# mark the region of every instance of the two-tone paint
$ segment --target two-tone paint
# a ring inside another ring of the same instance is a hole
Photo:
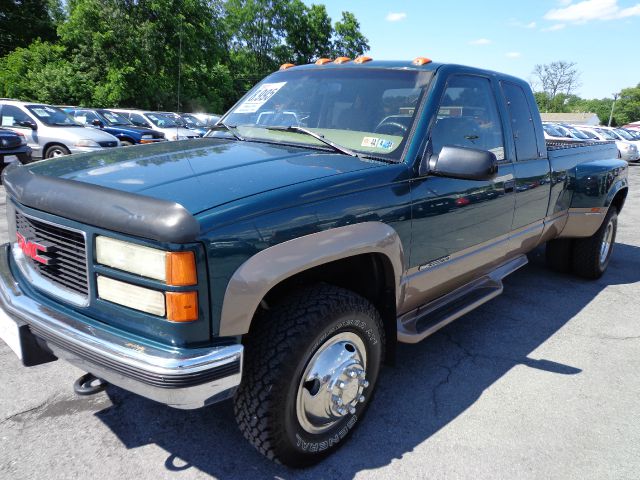
[[[416,317],[421,307],[484,277],[498,291],[500,278],[524,263],[523,254],[543,242],[561,236],[587,236],[594,233],[611,204],[621,209],[627,189],[627,163],[616,159],[613,145],[547,149],[534,99],[525,81],[492,72],[453,65],[428,64],[418,67],[399,62],[370,62],[364,65],[305,66],[296,68],[420,69],[431,72],[432,78],[400,161],[395,163],[343,155],[326,149],[239,141],[229,138],[209,138],[152,145],[137,149],[122,149],[99,155],[79,155],[12,169],[5,174],[11,206],[53,222],[87,232],[90,279],[107,268],[95,264],[95,236],[103,235],[169,250],[192,249],[197,257],[201,320],[178,326],[131,309],[108,304],[92,294],[87,306],[67,306],[54,297],[25,285],[23,293],[61,314],[89,319],[96,330],[114,332],[130,340],[131,348],[171,348],[173,352],[240,343],[261,308],[268,308],[269,296],[294,279],[305,280],[307,275],[335,275],[341,268],[355,290],[371,294],[370,277],[354,278],[354,267],[362,267],[382,284],[374,293],[379,298],[388,333],[396,334],[396,320]],[[424,167],[429,155],[430,134],[441,97],[451,75],[470,75],[488,78],[496,100],[504,134],[505,155],[493,180],[463,180],[434,176]],[[537,156],[519,159],[514,143],[504,84],[518,85],[527,93],[537,142]],[[120,272],[107,272],[115,278],[162,290],[170,288]],[[70,208],[74,189],[87,205]],[[19,286],[26,282],[13,262],[13,273]],[[24,187],[28,183],[40,185],[39,196]],[[454,201],[462,195],[469,197],[462,208]],[[56,184],[67,193],[62,197],[55,188],[44,188]],[[162,208],[171,219],[163,222]],[[399,339],[412,342],[410,334]]]

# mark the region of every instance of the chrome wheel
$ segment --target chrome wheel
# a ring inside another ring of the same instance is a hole
[[[611,249],[614,232],[614,228],[613,221],[610,220],[606,228],[600,248],[599,262],[601,266],[606,263]]]
[[[319,347],[309,362],[301,378],[298,388],[296,402],[296,412],[299,423],[305,431],[314,434],[322,433],[330,429],[346,415],[355,413],[357,404],[365,401],[364,391],[369,385],[366,376],[367,361],[365,345],[357,334],[350,332],[343,332],[330,338]]]
[[[67,152],[61,148],[56,147],[49,150],[47,154],[47,158],[55,158],[67,155]]]

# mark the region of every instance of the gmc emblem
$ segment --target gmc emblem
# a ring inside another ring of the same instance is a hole
[[[46,256],[41,256],[39,252],[45,253],[49,253],[53,251],[54,247],[53,245],[47,242],[38,243],[33,241],[27,240],[23,235],[16,231],[16,234],[18,245],[25,255],[42,264],[47,265],[52,265],[56,261]]]

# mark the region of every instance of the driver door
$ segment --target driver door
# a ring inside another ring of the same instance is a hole
[[[437,118],[430,131],[428,154],[437,155],[444,145],[487,150],[495,154],[499,162],[498,175],[490,180],[464,180],[428,175],[417,176],[412,182],[412,238],[408,287],[406,291],[406,310],[410,310],[466,283],[503,262],[508,252],[508,243],[515,207],[515,184],[513,164],[505,158],[505,150],[502,121],[497,107],[494,86],[491,79],[475,75],[452,75],[448,79],[442,95],[437,113]]]

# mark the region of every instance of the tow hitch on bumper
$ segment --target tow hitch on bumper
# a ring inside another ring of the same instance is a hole
[[[195,349],[163,349],[135,343],[95,324],[53,309],[37,302],[22,291],[11,271],[9,261],[10,250],[8,244],[0,246],[0,336],[14,351],[26,366],[62,358],[82,369],[107,382],[140,395],[176,408],[187,409],[198,408],[228,398],[233,394],[241,379],[243,350],[242,345],[234,345]]]

